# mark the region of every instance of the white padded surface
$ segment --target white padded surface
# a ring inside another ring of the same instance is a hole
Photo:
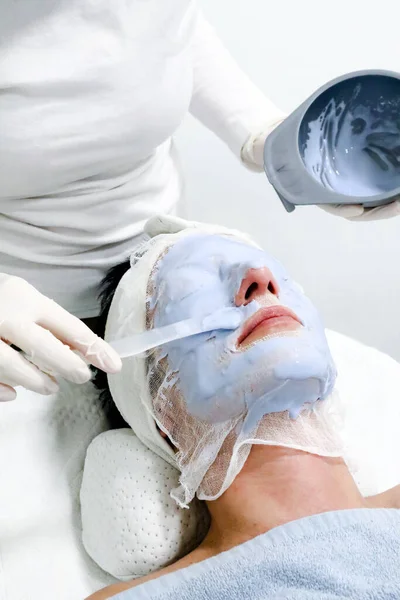
[[[93,439],[107,428],[107,421],[99,405],[98,394],[91,383],[80,386],[61,381],[60,393],[47,397],[19,388],[17,401],[0,404],[0,465],[1,481],[0,504],[0,600],[83,600],[97,590],[113,583],[115,579],[105,573],[89,558],[82,545],[79,495],[82,474],[87,448]]]
[[[121,580],[142,576],[169,564],[189,552],[200,543],[208,530],[209,518],[205,505],[196,500],[191,505],[190,510],[180,509],[170,495],[170,490],[177,486],[179,475],[177,470],[145,446],[129,428],[103,433],[94,440],[88,449],[81,492],[81,505],[83,529],[83,543],[88,553],[104,570]]]
[[[92,558],[107,572],[120,579],[128,579],[146,574],[170,563],[193,547],[206,529],[205,514],[197,501],[190,510],[178,509],[168,492],[177,485],[178,473],[174,468],[146,448],[129,429],[102,433],[90,446],[87,456],[81,495],[84,545]],[[343,436],[347,445],[346,460],[363,495],[373,495],[400,483],[400,365],[388,356],[340,334],[328,331],[328,339],[339,373],[337,386],[346,408]]]
[[[345,458],[356,482],[364,496],[377,494],[400,483],[400,363],[381,352],[335,332],[328,331],[328,340],[338,371],[337,386],[345,408],[344,431],[343,433],[347,449]]]

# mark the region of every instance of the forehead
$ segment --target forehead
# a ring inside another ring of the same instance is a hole
[[[159,268],[165,271],[171,268],[178,269],[182,267],[190,267],[194,269],[197,267],[213,267],[217,268],[223,265],[236,265],[250,262],[254,262],[254,266],[269,266],[266,264],[275,260],[267,255],[267,253],[241,239],[229,236],[212,234],[197,233],[186,236],[180,239],[172,245],[159,261]]]

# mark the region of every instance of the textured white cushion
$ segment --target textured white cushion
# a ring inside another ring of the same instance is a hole
[[[88,450],[81,493],[84,545],[89,554],[103,569],[117,578],[124,580],[147,574],[172,562],[198,543],[207,528],[207,515],[202,504],[195,502],[189,510],[178,508],[169,496],[169,491],[177,485],[178,473],[173,467],[144,446],[130,429],[105,432],[94,440]],[[400,420],[400,365],[388,356],[340,334],[328,331],[328,339],[339,373],[337,387],[346,407],[344,429],[347,462],[360,489],[365,496],[378,493],[400,483],[400,436],[398,432]]]
[[[88,553],[102,568],[115,577],[124,580],[145,575],[175,561],[190,552],[204,537],[209,527],[209,516],[205,505],[197,500],[193,501],[189,510],[179,508],[170,495],[170,490],[178,485],[179,474],[177,470],[145,446],[129,428],[105,432],[94,440],[88,449],[81,492],[81,504],[83,528],[83,543]]]

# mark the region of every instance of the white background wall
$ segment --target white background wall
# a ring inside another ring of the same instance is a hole
[[[247,172],[218,139],[190,118],[184,125],[178,137],[188,185],[188,211],[190,217],[237,227],[249,232],[284,263],[320,309],[327,326],[382,349],[400,360],[400,218],[367,224],[351,223],[329,215],[314,207],[299,208],[292,214],[287,214],[264,176]],[[343,73],[363,68],[383,68],[400,71],[400,4],[394,0],[381,0],[370,8],[361,0],[337,0],[328,4],[317,0],[281,0],[274,2],[267,0],[200,0],[208,17],[229,49],[243,68],[276,104],[286,111],[292,111],[308,96],[325,82]]]

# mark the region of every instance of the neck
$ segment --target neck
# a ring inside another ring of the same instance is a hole
[[[365,507],[366,505],[355,484],[343,460],[318,456],[295,450],[272,446],[254,445],[244,467],[228,490],[218,499],[208,504],[212,520],[211,529],[204,542],[205,547],[212,548],[213,552],[221,552],[244,542],[287,522],[323,512]]]

